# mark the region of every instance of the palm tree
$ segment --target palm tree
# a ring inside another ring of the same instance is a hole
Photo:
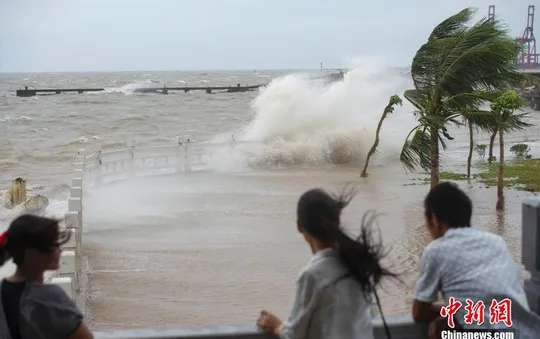
[[[517,114],[514,112],[523,107],[524,103],[522,99],[515,91],[511,90],[503,93],[491,104],[493,124],[495,129],[498,131],[499,141],[499,166],[498,173],[497,196],[496,211],[503,211],[505,202],[504,197],[504,134],[510,132],[524,129],[532,125],[525,122],[523,118],[527,117],[528,113],[521,113]]]
[[[489,131],[491,132],[490,139],[488,155],[488,162],[490,165],[495,158],[493,156],[493,152],[494,142],[496,137],[498,133],[498,131],[494,125],[493,128]]]
[[[457,123],[459,117],[465,115],[488,114],[479,110],[480,105],[488,100],[495,90],[508,87],[522,78],[514,61],[520,49],[518,45],[507,33],[497,18],[491,20],[483,19],[471,27],[466,27],[475,12],[472,8],[467,8],[443,21],[433,31],[427,41],[417,52],[412,62],[411,71],[414,89],[407,90],[404,94],[405,98],[413,104],[419,124],[409,133],[403,147],[400,158],[406,169],[413,170],[418,166],[430,171],[432,187],[439,182],[439,148],[446,147],[444,138],[452,140],[446,129],[448,122]]]
[[[471,170],[472,162],[472,156],[474,149],[474,133],[475,129],[480,130],[491,132],[494,127],[494,123],[492,117],[492,113],[489,111],[482,111],[478,110],[471,112],[463,112],[463,119],[468,128],[469,146],[469,150],[467,160],[467,178],[470,179]]]
[[[384,107],[383,113],[379,121],[375,134],[375,139],[373,144],[367,155],[364,167],[361,173],[361,177],[367,177],[367,170],[370,157],[374,154],[379,143],[379,137],[380,131],[382,127],[383,122],[387,115],[393,113],[396,105],[402,105],[402,99],[397,95],[392,95],[389,99],[389,101],[385,108]]]
[[[472,159],[472,155],[474,148],[474,122],[469,118],[465,118],[466,123],[468,128],[469,146],[469,148],[467,160],[467,179],[470,179],[470,174]]]

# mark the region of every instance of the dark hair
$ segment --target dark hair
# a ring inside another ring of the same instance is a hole
[[[447,224],[449,228],[471,227],[472,208],[473,209],[471,200],[466,193],[459,189],[457,185],[450,182],[442,182],[431,188],[424,201],[425,213],[428,218],[433,215],[434,215],[442,222]]]
[[[350,202],[354,196],[355,191],[345,188],[339,196],[333,196],[321,189],[312,189],[304,193],[299,200],[297,210],[298,221],[305,231],[314,238],[329,246],[336,246],[341,259],[345,266],[360,284],[365,294],[373,292],[383,276],[397,276],[381,266],[380,261],[384,255],[381,244],[373,244],[370,228],[377,216],[374,212],[366,212],[362,219],[361,232],[357,239],[352,239],[342,230],[340,220],[341,212]]]
[[[19,265],[23,264],[25,251],[27,249],[34,249],[44,253],[51,253],[56,247],[64,244],[70,240],[70,233],[60,229],[58,220],[26,214],[18,217],[12,221],[4,237],[3,241],[0,245],[0,265],[5,264],[8,260],[12,258],[15,264]]]

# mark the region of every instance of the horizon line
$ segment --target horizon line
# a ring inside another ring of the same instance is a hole
[[[152,72],[176,72],[189,73],[212,72],[249,72],[272,71],[321,71],[321,68],[280,68],[282,69],[274,68],[252,68],[248,69],[216,69],[184,70],[150,70],[146,69],[136,70],[90,70],[68,71],[0,71],[0,74],[41,74],[64,73],[129,73]],[[342,68],[334,67],[336,68],[323,68],[322,71],[341,70],[350,70],[355,68],[340,67]],[[391,68],[408,68],[411,66],[388,66]]]

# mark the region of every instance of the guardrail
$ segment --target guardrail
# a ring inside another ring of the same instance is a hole
[[[133,142],[129,142],[126,148],[109,151],[98,151],[85,157],[85,180],[90,180],[91,185],[99,185],[105,182],[116,181],[133,177],[149,176],[203,170],[207,168],[209,161],[219,152],[229,150],[244,145],[249,145],[254,143],[233,141],[218,143],[196,143],[188,141],[184,142],[179,141],[174,144],[157,146],[135,147]]]
[[[68,200],[68,211],[65,215],[64,223],[67,230],[72,234],[69,242],[63,245],[59,269],[53,277],[51,282],[56,284],[63,288],[76,302],[80,309],[85,309],[85,296],[83,292],[83,286],[82,282],[86,273],[84,270],[84,264],[82,249],[83,217],[82,213],[83,209],[83,180],[85,173],[85,162],[84,149],[80,149],[75,159],[74,166],[74,173],[71,182],[70,192]]]
[[[82,251],[83,218],[83,189],[106,183],[137,177],[162,175],[203,169],[215,152],[249,143],[236,141],[221,143],[193,143],[188,140],[184,142],[178,141],[174,144],[161,146],[135,147],[133,142],[129,142],[126,148],[109,151],[98,151],[87,155],[86,149],[79,149],[74,162],[74,173],[72,177],[68,205],[68,211],[65,216],[65,226],[72,235],[70,241],[63,246],[59,270],[49,273],[47,280],[60,286],[75,300],[80,308],[84,310],[85,302],[84,283],[86,262]]]
[[[79,150],[75,164],[75,173],[70,191],[69,210],[66,216],[66,225],[74,235],[72,243],[67,244],[62,256],[62,266],[53,282],[58,283],[74,297],[80,296],[81,289],[80,280],[83,275],[82,264],[83,196],[83,187],[135,177],[185,172],[204,168],[206,156],[211,156],[213,150],[226,147],[227,143],[217,144],[201,144],[189,142],[168,146],[137,148],[131,142],[126,149],[107,152],[98,152],[84,157],[84,150]],[[233,325],[125,330],[94,332],[97,339],[150,339],[233,338],[252,339],[275,338],[275,336],[263,333],[254,325]],[[540,197],[529,197],[522,204],[522,263],[531,274],[531,278],[525,281],[525,288],[530,306],[533,311],[540,314]],[[410,316],[391,316],[386,318],[393,339],[408,339],[427,338],[427,326],[414,323]],[[374,339],[387,338],[380,318],[374,318]],[[235,143],[227,145],[234,147]]]
[[[104,332],[95,332],[95,339],[201,339],[205,338],[220,339],[277,339],[278,337],[274,335],[264,333],[254,325],[226,325],[199,327],[159,328],[153,329],[129,330],[112,331]],[[393,339],[428,339],[427,325],[414,323],[410,316],[393,316],[386,319]],[[380,319],[376,318],[373,322],[374,339],[387,339],[386,333]]]

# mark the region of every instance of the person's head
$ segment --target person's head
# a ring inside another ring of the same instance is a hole
[[[297,227],[311,247],[313,252],[328,248],[333,248],[337,250],[343,263],[361,285],[364,292],[371,292],[384,275],[394,275],[381,266],[382,250],[381,245],[373,245],[368,227],[372,224],[375,218],[374,213],[370,216],[369,212],[364,215],[362,222],[361,235],[355,240],[351,238],[341,229],[341,211],[347,206],[354,196],[354,190],[345,191],[339,196],[335,197],[320,189],[310,189],[299,198],[297,209]]]
[[[457,185],[449,182],[442,182],[431,188],[424,201],[425,215],[427,227],[433,239],[441,238],[449,228],[471,227],[472,206],[472,202],[465,192],[459,189]]]
[[[38,275],[47,270],[55,270],[59,268],[59,262],[61,251],[60,246],[66,243],[69,239],[70,233],[63,231],[60,229],[58,220],[31,215],[23,215],[13,220],[6,232],[2,235],[2,239],[0,245],[0,265],[2,265],[11,258],[19,271],[29,275]]]

